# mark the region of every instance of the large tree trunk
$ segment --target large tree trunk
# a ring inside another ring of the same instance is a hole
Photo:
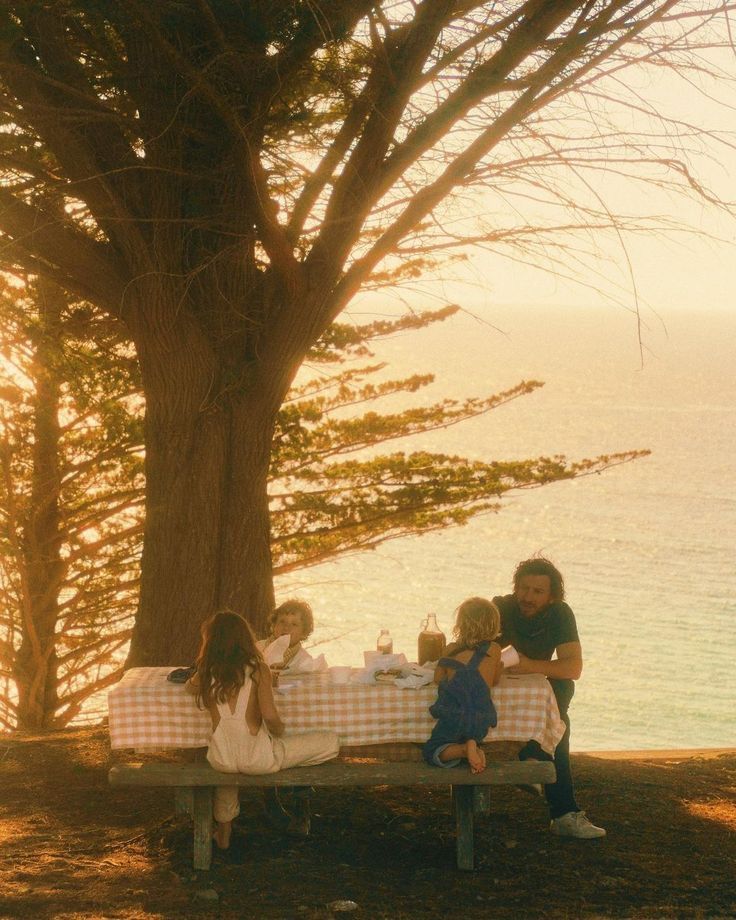
[[[59,451],[60,432],[59,419],[60,380],[57,365],[57,354],[60,338],[60,295],[54,286],[39,283],[38,298],[40,319],[33,366],[35,388],[33,457],[31,495],[23,535],[21,564],[26,572],[20,646],[15,657],[14,676],[18,694],[17,727],[27,730],[53,729],[57,705],[57,643],[56,630],[59,614],[59,590],[63,580],[64,564],[60,555],[61,540],[59,504],[60,486]]]
[[[197,653],[202,621],[219,609],[229,608],[243,615],[260,634],[274,602],[273,593],[267,485],[272,434],[278,406],[266,377],[232,360],[227,368],[194,328],[182,331],[181,327],[170,336],[138,339],[146,402],[146,521],[139,609],[126,666],[188,665]]]

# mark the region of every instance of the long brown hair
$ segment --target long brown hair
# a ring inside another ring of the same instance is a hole
[[[202,624],[202,640],[196,663],[199,687],[196,697],[197,705],[204,704],[208,709],[216,702],[225,703],[245,682],[247,667],[256,671],[263,660],[250,626],[241,616],[233,612],[225,610],[216,613]]]

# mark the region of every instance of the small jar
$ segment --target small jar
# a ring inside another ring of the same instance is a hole
[[[393,650],[393,642],[388,629],[381,629],[377,641],[376,647],[378,652],[385,654],[392,654]]]

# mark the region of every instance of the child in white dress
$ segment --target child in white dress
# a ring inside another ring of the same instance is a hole
[[[287,735],[274,700],[270,670],[263,660],[250,627],[244,619],[235,613],[226,611],[217,613],[203,624],[201,645],[197,660],[197,670],[187,687],[196,695],[197,703],[208,709],[212,719],[213,732],[206,757],[214,769],[227,773],[266,774],[291,767],[318,764],[338,755],[338,740],[335,732],[319,731]],[[222,850],[229,846],[232,821],[239,813],[238,786],[217,786],[214,794],[215,841]]]

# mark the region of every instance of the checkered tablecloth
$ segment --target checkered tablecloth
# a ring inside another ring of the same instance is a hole
[[[303,676],[294,687],[275,694],[277,704],[288,732],[329,728],[337,732],[342,748],[398,742],[422,742],[429,738],[434,722],[427,709],[436,698],[436,686],[431,685],[418,689],[400,689],[389,685],[331,684],[327,673]],[[207,746],[211,735],[210,715],[196,708],[194,699],[182,685],[168,682],[165,678],[172,668],[131,668],[108,694],[110,736],[112,749],[161,750]],[[504,676],[492,692],[499,724],[489,732],[486,741],[518,741],[537,740],[545,751],[552,752],[565,731],[551,687],[542,675]]]

